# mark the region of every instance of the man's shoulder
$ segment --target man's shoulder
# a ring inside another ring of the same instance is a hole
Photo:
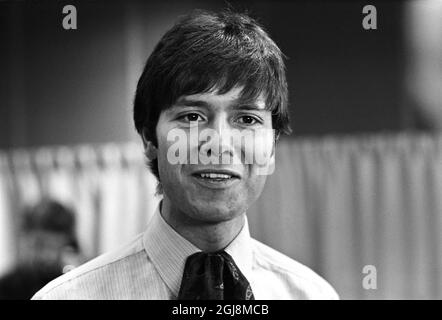
[[[300,291],[305,299],[339,299],[338,295],[332,286],[322,277],[310,268],[280,252],[270,247],[255,239],[252,239],[254,246],[255,263],[265,270],[279,275],[281,279],[286,279],[287,286],[292,286],[293,290]]]
[[[135,263],[140,259],[146,259],[144,248],[142,244],[142,233],[129,243],[109,252],[103,254],[83,264],[63,275],[53,280],[37,292],[32,298],[33,300],[48,299],[86,299],[88,296],[93,299],[100,296],[100,290],[103,290],[102,284],[117,274],[121,275],[125,272],[130,272],[130,265]]]

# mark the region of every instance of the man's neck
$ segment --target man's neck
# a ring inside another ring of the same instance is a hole
[[[214,223],[207,223],[199,221],[194,221],[188,218],[184,213],[180,212],[166,201],[162,200],[161,213],[164,220],[178,233],[183,237],[201,250],[207,252],[213,252],[224,249],[226,247],[233,241],[243,228],[245,220],[245,214],[242,214],[230,220]]]

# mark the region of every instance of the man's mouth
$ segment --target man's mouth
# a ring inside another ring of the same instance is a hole
[[[202,171],[199,171],[192,173],[192,176],[196,178],[200,181],[205,182],[212,184],[227,184],[232,181],[238,180],[240,179],[240,175],[235,172],[227,170],[218,170],[214,171],[210,170],[206,170]]]

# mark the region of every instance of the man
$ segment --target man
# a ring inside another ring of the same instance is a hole
[[[313,271],[250,237],[246,215],[247,210],[262,192],[267,175],[271,173],[275,155],[275,145],[280,133],[290,133],[287,103],[287,88],[282,53],[261,27],[248,16],[231,12],[215,13],[196,11],[182,19],[164,35],[149,58],[138,83],[134,106],[135,127],[142,138],[149,164],[159,183],[159,191],[163,198],[146,231],[131,243],[112,253],[105,254],[55,280],[37,293],[34,299],[336,299],[337,295],[331,286]],[[244,132],[250,134],[238,140],[237,136]]]

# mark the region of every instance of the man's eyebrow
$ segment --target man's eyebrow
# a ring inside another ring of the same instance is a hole
[[[254,103],[237,103],[239,104],[234,104],[231,106],[233,110],[234,109],[242,110],[259,111],[265,111],[265,109],[264,107],[260,107],[258,104]]]
[[[202,100],[197,100],[185,98],[179,98],[174,105],[181,106],[189,106],[204,107],[208,107],[211,105],[207,102]]]
[[[240,99],[236,99],[238,100],[234,100],[230,105],[229,108],[236,110],[262,111],[265,111],[265,107],[258,106],[260,105],[254,101],[244,100]],[[186,106],[201,107],[210,108],[211,104],[208,102],[203,100],[195,99],[191,99],[184,97],[178,99],[174,105],[175,106]]]

